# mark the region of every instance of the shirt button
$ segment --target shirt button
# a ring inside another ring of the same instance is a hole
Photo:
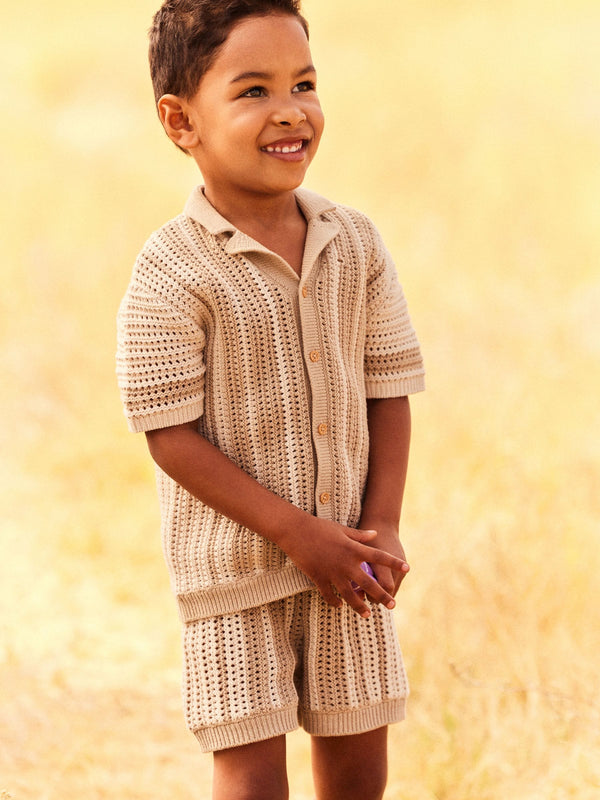
[[[319,423],[317,430],[319,435],[323,436],[327,434],[328,430],[328,425],[325,423],[321,423],[320,425]]]
[[[310,352],[309,357],[311,362],[316,363],[320,361],[320,353],[318,350],[314,350]]]
[[[319,498],[320,502],[322,505],[326,505],[330,500],[330,494],[327,492],[322,492]]]
[[[307,298],[308,294],[308,289],[305,285],[302,289],[302,294],[303,298]]]

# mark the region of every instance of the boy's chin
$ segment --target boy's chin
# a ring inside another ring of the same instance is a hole
[[[295,180],[276,182],[255,187],[254,193],[258,195],[275,197],[291,193],[298,189],[302,184],[304,179],[304,175],[301,179]],[[252,191],[249,186],[250,191]]]
[[[308,169],[298,170],[295,174],[291,174],[280,180],[273,180],[270,185],[271,191],[275,194],[294,191],[302,185],[306,176]]]

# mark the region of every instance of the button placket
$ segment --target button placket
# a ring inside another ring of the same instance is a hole
[[[332,494],[332,485],[333,481],[331,443],[329,436],[329,409],[327,385],[327,356],[322,339],[320,312],[318,305],[320,301],[314,285],[310,283],[302,286],[299,292],[299,307],[304,355],[311,390],[312,406],[311,411],[314,453],[315,453],[315,513],[320,517],[332,519],[334,514],[334,506]]]

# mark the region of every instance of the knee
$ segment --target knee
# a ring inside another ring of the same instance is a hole
[[[280,776],[246,771],[243,771],[234,776],[229,776],[229,781],[215,781],[215,790],[213,796],[221,800],[289,800],[288,781]]]
[[[339,793],[335,796],[343,797],[346,800],[382,800],[385,790],[387,782],[387,771],[376,768],[370,768],[367,766],[357,774],[347,775],[338,788]]]
[[[284,786],[277,782],[267,780],[258,784],[252,781],[242,781],[233,789],[229,791],[228,800],[289,800],[289,794],[287,786]]]
[[[381,728],[367,733],[344,737],[313,737],[313,772],[319,800],[382,800],[387,782],[387,728]]]
[[[363,758],[359,764],[346,765],[346,767],[339,765],[337,769],[332,769],[326,779],[321,781],[319,797],[323,797],[323,800],[331,798],[347,800],[382,800],[387,784],[387,769],[385,764],[379,763],[375,760],[371,762]]]

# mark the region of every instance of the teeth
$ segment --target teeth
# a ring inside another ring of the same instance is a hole
[[[281,153],[285,154],[297,152],[302,149],[303,143],[299,141],[299,143],[292,145],[278,146],[280,145],[270,146],[266,146],[265,150],[270,153]]]

